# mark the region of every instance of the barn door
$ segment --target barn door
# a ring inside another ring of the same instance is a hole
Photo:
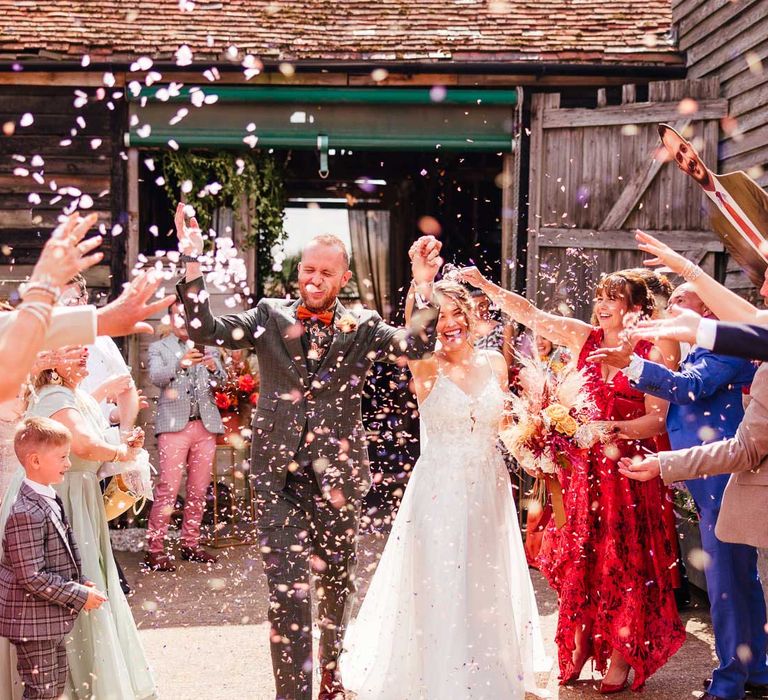
[[[529,187],[529,224],[527,254],[527,294],[539,306],[589,320],[595,286],[601,274],[642,265],[643,254],[636,250],[633,231],[638,228],[648,231],[701,265],[708,273],[714,273],[716,254],[724,251],[721,242],[709,231],[700,189],[672,164],[653,159],[659,145],[657,123],[666,122],[683,131],[699,146],[703,160],[714,167],[717,161],[718,125],[727,112],[727,101],[717,98],[717,83],[712,80],[650,83],[648,102],[634,102],[634,86],[624,86],[622,106],[600,106],[594,109],[561,109],[558,93],[533,95]]]

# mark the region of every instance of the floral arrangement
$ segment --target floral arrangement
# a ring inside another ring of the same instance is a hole
[[[232,356],[227,364],[227,379],[223,386],[214,395],[215,404],[221,411],[238,410],[242,404],[247,403],[254,406],[258,400],[258,382],[251,372],[247,362]]]
[[[520,393],[511,397],[507,413],[509,424],[501,433],[501,441],[524,469],[545,480],[549,489],[557,525],[561,527],[565,519],[559,475],[570,466],[595,444],[606,439],[608,434],[594,423],[601,417],[588,387],[586,372],[569,363],[555,372],[549,363],[534,358],[519,356],[520,369],[518,377]]]

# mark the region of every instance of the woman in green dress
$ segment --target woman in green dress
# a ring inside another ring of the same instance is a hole
[[[65,425],[72,432],[71,467],[61,485],[56,487],[80,550],[84,576],[95,583],[96,588],[107,593],[108,601],[97,610],[79,616],[66,645],[70,675],[68,683],[69,696],[77,700],[144,700],[156,697],[156,687],[129,606],[121,588],[110,544],[108,527],[97,471],[103,462],[134,460],[143,442],[143,434],[136,439],[115,445],[105,440],[105,432],[109,427],[93,397],[77,388],[87,373],[86,365],[87,351],[84,347],[79,358],[63,362],[37,376],[26,415],[49,417]]]

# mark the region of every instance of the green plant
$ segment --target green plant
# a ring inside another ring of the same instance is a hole
[[[681,520],[695,524],[699,522],[699,514],[692,496],[688,490],[683,488],[674,487],[674,501],[676,513]]]
[[[223,207],[232,209],[239,223],[243,223],[241,219],[241,203],[244,196],[249,210],[249,227],[244,233],[245,248],[256,248],[258,281],[261,285],[272,273],[272,247],[284,240],[284,209],[285,197],[283,171],[273,156],[257,151],[252,153],[180,151],[166,151],[162,163],[165,187],[172,201],[177,201],[180,191],[187,195],[187,201],[194,207],[199,224],[204,231],[211,227],[216,210]]]

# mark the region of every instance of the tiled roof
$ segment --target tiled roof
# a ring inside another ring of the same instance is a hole
[[[250,53],[258,58],[297,61],[310,59],[504,61],[548,60],[553,61],[659,61],[675,52],[666,39],[671,25],[671,0],[219,0],[46,0],[0,0],[0,57],[28,56],[49,59],[77,59],[88,53],[92,61],[150,56],[153,60],[174,60],[179,46],[188,45],[194,61],[226,58],[228,49],[236,47],[235,61]]]

